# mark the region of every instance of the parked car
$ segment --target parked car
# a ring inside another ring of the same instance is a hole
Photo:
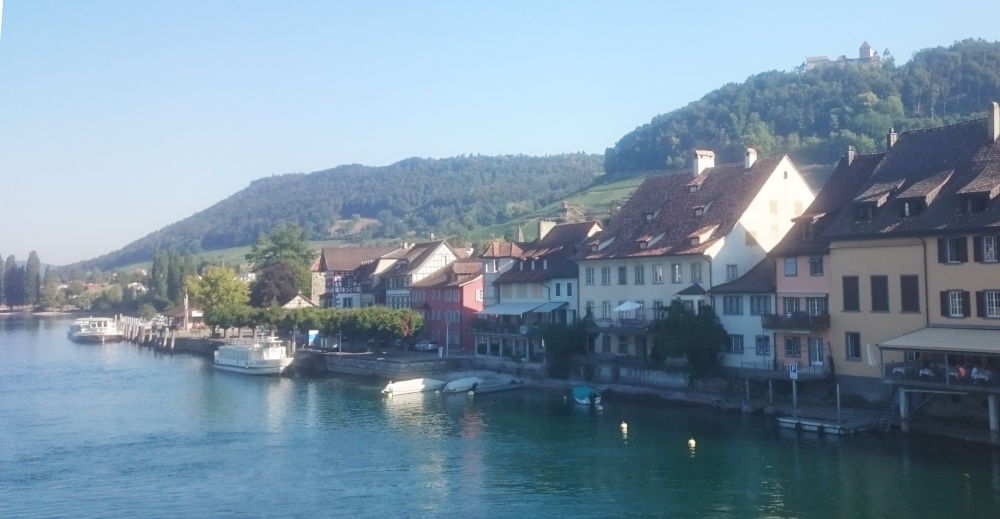
[[[416,351],[429,352],[438,350],[439,346],[438,342],[427,340],[420,340],[411,346],[412,351]]]

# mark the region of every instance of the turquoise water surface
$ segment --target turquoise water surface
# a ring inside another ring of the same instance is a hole
[[[379,380],[260,378],[213,371],[209,359],[184,354],[162,355],[130,344],[82,345],[66,340],[66,319],[0,319],[0,517],[811,517],[1000,517],[1000,450],[932,438],[859,435],[840,439],[778,430],[770,419],[682,406],[652,407],[607,400],[602,413],[567,404],[559,393],[523,391],[480,396],[428,394],[386,398],[379,394]],[[618,428],[623,418],[630,424],[627,437]],[[696,450],[686,445],[690,436],[697,438]]]

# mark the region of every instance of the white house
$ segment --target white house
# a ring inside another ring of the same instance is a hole
[[[668,305],[675,297],[694,309],[710,302],[707,291],[714,286],[737,279],[763,260],[767,252],[780,241],[792,224],[792,218],[800,214],[814,198],[814,193],[787,155],[758,158],[755,149],[747,148],[744,162],[715,166],[714,151],[696,150],[693,170],[648,177],[603,231],[587,241],[583,252],[578,255],[580,306],[590,311],[596,322],[594,353],[645,359],[648,353],[646,330],[658,307]]]
[[[773,331],[764,328],[763,316],[774,314],[776,284],[775,275],[775,262],[773,258],[767,257],[736,280],[720,284],[710,290],[716,312],[721,323],[729,336],[729,342],[722,355],[722,365],[743,370],[773,370],[775,356]]]

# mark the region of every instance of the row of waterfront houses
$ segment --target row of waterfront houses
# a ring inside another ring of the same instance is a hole
[[[546,323],[573,323],[589,313],[593,320],[587,346],[594,359],[641,367],[650,360],[649,324],[675,299],[694,311],[711,304],[730,337],[722,365],[753,377],[782,377],[794,363],[802,380],[835,377],[844,390],[872,398],[886,396],[895,385],[933,390],[961,387],[963,391],[1000,392],[1000,201],[1000,108],[992,102],[987,117],[942,127],[887,134],[885,152],[861,156],[849,148],[820,192],[815,194],[788,155],[761,157],[750,147],[741,163],[716,165],[713,151],[696,149],[691,170],[651,175],[608,222],[540,222],[536,241],[495,240],[475,259],[441,241],[392,248],[344,247],[324,249],[314,268],[318,303],[343,308],[373,304],[413,308],[424,313],[427,337],[489,358],[529,365],[543,363],[545,346],[539,328]]]

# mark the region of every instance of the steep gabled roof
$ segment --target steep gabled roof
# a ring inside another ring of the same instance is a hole
[[[725,164],[706,169],[696,177],[692,177],[690,170],[648,177],[612,220],[606,229],[586,242],[587,247],[578,255],[577,259],[600,259],[688,254],[701,254],[711,245],[729,233],[785,155],[760,158],[748,170],[743,163]],[[695,244],[690,236],[700,230],[710,229],[714,226],[712,233]],[[647,241],[641,237],[655,237]],[[695,211],[699,206],[704,212]]]
[[[829,179],[803,214],[795,219],[795,223],[779,243],[770,251],[770,255],[775,257],[825,253],[828,249],[830,240],[822,233],[841,211],[847,208],[848,212],[855,195],[863,184],[867,181],[885,154],[876,154],[855,156],[849,163],[847,155],[841,158]]]
[[[482,262],[478,260],[463,259],[455,262],[445,267],[417,282],[412,284],[411,287],[420,288],[431,288],[454,287],[461,286],[473,281],[482,275]]]
[[[862,238],[966,232],[1000,228],[1000,203],[992,199],[981,212],[963,212],[967,196],[978,194],[990,198],[1000,194],[1000,142],[990,140],[987,135],[988,119],[978,119],[947,126],[899,133],[896,143],[892,146],[854,199],[852,211],[842,211],[828,229],[827,237],[837,239]],[[903,216],[902,205],[905,200],[924,199],[927,206],[910,216]],[[884,200],[873,201],[870,194],[880,190],[886,191]]]
[[[741,276],[735,280],[720,284],[710,289],[711,294],[733,294],[774,293],[776,290],[775,271],[776,273],[775,260],[771,257],[767,257]]]
[[[350,271],[355,269],[364,262],[372,260],[401,249],[397,247],[367,247],[349,246],[347,247],[326,247],[322,249],[318,262],[315,266],[315,270],[319,272],[332,271]]]
[[[573,278],[577,277],[578,269],[573,257],[579,252],[581,244],[590,236],[601,229],[600,224],[594,220],[585,222],[557,224],[541,239],[527,243],[521,243],[521,260],[514,267],[500,275],[496,280],[496,284],[541,282],[550,279]]]
[[[437,249],[443,245],[457,257],[458,255],[445,240],[437,240],[413,245],[412,247],[396,257],[397,261],[389,270],[386,275],[391,276],[410,274],[419,269],[422,265]]]
[[[520,257],[522,253],[522,249],[519,243],[511,242],[501,238],[492,241],[485,251],[481,255],[482,258],[495,258]]]

